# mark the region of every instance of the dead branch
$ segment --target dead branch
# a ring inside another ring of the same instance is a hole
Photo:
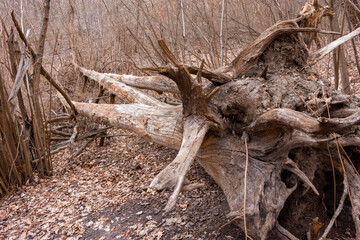
[[[103,73],[106,75],[129,86],[138,88],[142,89],[146,89],[153,90],[159,92],[169,92],[178,93],[179,91],[175,83],[169,79],[165,77],[161,76],[147,76],[141,77],[130,75],[122,74],[124,75],[113,74],[109,74]]]
[[[277,222],[276,225],[277,230],[282,234],[291,240],[300,240],[292,234],[287,230],[284,228]]]
[[[155,142],[161,145],[176,149],[179,149],[181,144],[181,128],[180,124],[181,116],[181,108],[177,107],[165,107],[161,106],[155,107],[142,104],[125,104],[121,105],[113,104],[101,104],[87,103],[73,102],[74,105],[79,113],[98,123],[102,123],[133,131],[139,135],[144,136],[147,140]]]
[[[311,55],[310,64],[311,65],[313,65],[335,49],[339,46],[352,39],[358,35],[360,34],[360,28],[358,28],[348,34],[332,42],[326,46],[318,50],[314,53]]]
[[[320,240],[325,240],[328,234],[332,228],[336,220],[336,219],[343,209],[344,202],[346,197],[348,193],[347,191],[347,187],[345,179],[344,178],[343,185],[343,192],[341,197],[340,200],[339,204],[335,212],[328,225],[324,231],[322,235],[319,239]]]
[[[64,98],[71,108],[75,117],[77,114],[76,109],[73,105],[69,96],[62,88],[60,84],[54,79],[51,76],[43,67],[44,66],[40,65],[40,72],[49,82]],[[11,12],[12,19],[15,27],[21,39],[27,47],[28,48],[33,59],[35,59],[36,55],[35,51],[32,48],[28,42],[17,21],[14,12]]]
[[[90,70],[84,68],[79,66],[75,63],[73,63],[75,67],[79,70],[86,76],[92,79],[97,82],[102,86],[107,89],[112,93],[122,98],[125,98],[128,102],[133,103],[140,103],[153,106],[165,106],[168,105],[154,98],[147,95],[140,91],[121,82],[117,81],[113,78],[103,74]]]

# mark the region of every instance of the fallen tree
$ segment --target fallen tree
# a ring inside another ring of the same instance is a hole
[[[157,190],[174,189],[164,211],[171,211],[176,205],[176,200],[182,188],[187,187],[186,175],[194,160],[199,163],[223,190],[230,208],[229,218],[239,218],[246,234],[254,239],[291,239],[302,238],[309,231],[312,239],[316,239],[319,232],[317,218],[326,223],[330,222],[336,206],[354,219],[348,227],[359,238],[360,193],[358,189],[360,179],[357,169],[360,164],[360,136],[359,132],[360,114],[360,98],[332,90],[329,80],[321,78],[307,66],[328,50],[328,46],[311,55],[304,38],[310,34],[321,30],[303,26],[314,14],[324,10],[317,8],[293,20],[280,22],[266,30],[251,44],[242,50],[236,59],[228,66],[214,71],[204,70],[204,63],[199,67],[187,66],[177,61],[162,39],[159,44],[172,65],[146,69],[164,76],[144,77],[98,73],[81,67],[74,63],[75,67],[85,75],[124,100],[129,104],[101,104],[73,102],[77,112],[95,121],[130,130],[149,140],[179,151],[177,157],[152,180],[151,187]],[[138,88],[166,92],[179,92],[182,105],[176,106],[168,104],[146,94]],[[342,192],[348,195],[352,206],[345,209],[343,200],[338,203]],[[315,219],[309,229],[310,219]]]

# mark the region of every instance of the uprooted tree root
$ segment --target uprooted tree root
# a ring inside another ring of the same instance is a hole
[[[298,23],[306,19],[307,15],[291,21],[281,22],[265,31],[254,43],[245,48],[229,66],[215,71],[203,70],[203,63],[199,68],[180,64],[162,40],[158,40],[160,46],[172,65],[149,70],[165,76],[136,77],[129,75],[122,75],[98,73],[81,67],[74,63],[75,67],[88,77],[129,103],[118,105],[73,102],[78,112],[96,121],[131,130],[149,140],[168,147],[179,150],[178,157],[154,178],[150,186],[157,190],[175,189],[164,210],[169,211],[176,205],[176,201],[181,189],[187,186],[186,174],[194,160],[198,161],[223,190],[230,207],[229,219],[246,217],[246,233],[254,239],[280,239],[285,236],[292,239],[303,238],[309,230],[309,224],[317,217],[326,225],[330,222],[343,190],[346,185],[352,205],[342,208],[344,221],[339,221],[337,227],[349,227],[353,234],[360,238],[359,220],[360,206],[359,175],[356,170],[360,164],[360,137],[359,133],[360,113],[360,99],[331,89],[328,79],[309,80],[316,76],[307,65],[310,55],[304,40],[304,32],[314,32],[319,30],[299,27]],[[160,101],[142,92],[139,88],[180,93],[182,106],[174,106]],[[245,159],[249,159],[245,180]],[[334,200],[334,190],[338,196]]]

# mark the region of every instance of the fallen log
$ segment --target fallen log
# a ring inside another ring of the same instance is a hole
[[[310,32],[319,30],[299,27],[298,23],[312,15],[305,15],[294,20],[281,22],[268,29],[253,43],[243,49],[235,60],[227,67],[213,71],[205,71],[202,64],[198,67],[191,67],[179,62],[166,45],[164,40],[159,40],[159,44],[172,65],[149,70],[165,76],[169,79],[153,78],[152,80],[161,82],[154,90],[159,90],[161,85],[168,83],[170,89],[178,88],[183,106],[170,106],[139,91],[135,83],[118,79],[114,83],[114,75],[100,74],[81,67],[76,67],[83,73],[98,82],[104,87],[129,100],[129,104],[113,105],[72,102],[79,113],[95,121],[130,130],[151,141],[179,150],[177,157],[154,178],[150,186],[157,190],[175,189],[164,209],[169,212],[176,207],[176,200],[182,188],[186,188],[186,175],[193,161],[197,161],[222,189],[230,207],[229,217],[246,220],[246,233],[254,239],[279,239],[284,236],[302,239],[306,237],[310,221],[303,218],[315,219],[319,218],[327,226],[333,214],[331,207],[334,201],[328,189],[348,187],[348,196],[352,203],[351,207],[343,208],[344,214],[352,215],[354,220],[352,226],[347,226],[353,235],[359,236],[359,227],[358,223],[360,204],[358,185],[359,177],[356,169],[360,164],[360,99],[355,96],[347,95],[332,89],[329,80],[317,76],[318,80],[311,80],[314,74],[308,65],[311,61],[308,47],[301,32]],[[210,85],[204,88],[200,79],[204,74],[210,81]],[[341,228],[343,223],[339,221],[336,228]],[[345,156],[351,156],[352,166],[349,160]],[[348,181],[346,186],[342,184],[344,179]],[[248,139],[245,145],[244,136]]]

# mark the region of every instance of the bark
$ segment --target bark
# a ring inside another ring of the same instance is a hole
[[[127,99],[131,103],[119,105],[82,103],[73,102],[78,112],[96,121],[131,130],[151,141],[179,150],[177,157],[152,180],[151,187],[157,190],[174,189],[164,210],[169,211],[176,207],[176,200],[182,189],[186,189],[186,175],[193,161],[197,161],[222,189],[230,207],[229,217],[246,218],[247,232],[252,239],[279,239],[285,235],[293,239],[304,239],[310,222],[304,219],[305,214],[313,219],[317,217],[329,224],[332,211],[322,207],[323,202],[331,204],[333,200],[327,192],[329,182],[333,182],[331,172],[342,180],[347,179],[353,205],[353,212],[343,209],[344,214],[353,214],[355,224],[349,228],[355,233],[360,206],[357,186],[359,178],[353,166],[346,163],[346,173],[342,167],[342,159],[346,159],[346,154],[353,157],[354,166],[359,166],[360,152],[358,148],[360,144],[359,124],[360,120],[360,99],[355,96],[347,95],[332,89],[330,81],[318,77],[317,81],[311,80],[315,73],[309,68],[303,68],[325,50],[313,55],[309,54],[302,32],[316,30],[299,27],[299,23],[311,15],[307,14],[294,20],[281,22],[268,29],[252,44],[243,49],[235,60],[229,66],[213,71],[203,70],[203,64],[199,67],[189,67],[177,60],[163,40],[159,40],[159,45],[172,65],[147,70],[154,71],[168,78],[156,77],[131,78],[106,74],[101,74],[79,67],[80,71],[114,93]],[[168,91],[164,84],[175,90],[174,82],[180,94],[182,106],[173,107],[148,96],[136,88]],[[202,77],[208,78],[211,82],[205,88],[202,84]],[[337,187],[341,189],[343,181],[336,181]],[[329,162],[330,153],[332,157],[334,169]],[[244,145],[244,136],[248,136],[248,143]],[[246,181],[246,196],[243,192]],[[337,227],[342,226],[340,220]]]
[[[156,107],[142,104],[125,104],[121,105],[115,104],[101,104],[76,102],[72,102],[80,114],[88,117],[95,122],[102,123],[130,130],[147,139],[161,145],[176,149],[180,148],[182,135],[180,122],[182,121],[181,108],[177,107],[168,107],[160,106]]]
[[[112,78],[129,86],[134,87],[141,89],[146,89],[153,90],[159,92],[169,92],[178,93],[179,91],[175,83],[167,78],[162,76],[151,76],[139,77],[131,75],[127,75],[107,74],[106,75]]]
[[[350,21],[354,28],[355,26],[355,28],[359,27],[360,15],[360,2],[357,0],[349,0],[348,3],[350,6],[348,10],[349,15],[350,17]]]
[[[351,90],[350,88],[349,75],[347,67],[347,63],[344,50],[340,45],[335,52],[334,50],[333,59],[334,64],[335,82],[335,87],[336,91],[338,89],[339,81],[339,69],[340,71],[341,77],[342,89],[344,93],[350,94]],[[336,16],[331,16],[330,19],[331,30],[334,31],[340,32],[340,28],[337,17],[337,13]],[[330,4],[332,9],[337,10],[334,6],[334,0],[332,0]],[[336,36],[333,36],[333,40],[336,40]],[[345,14],[346,13],[346,9],[345,8],[344,13]],[[343,30],[341,30],[342,34]]]

